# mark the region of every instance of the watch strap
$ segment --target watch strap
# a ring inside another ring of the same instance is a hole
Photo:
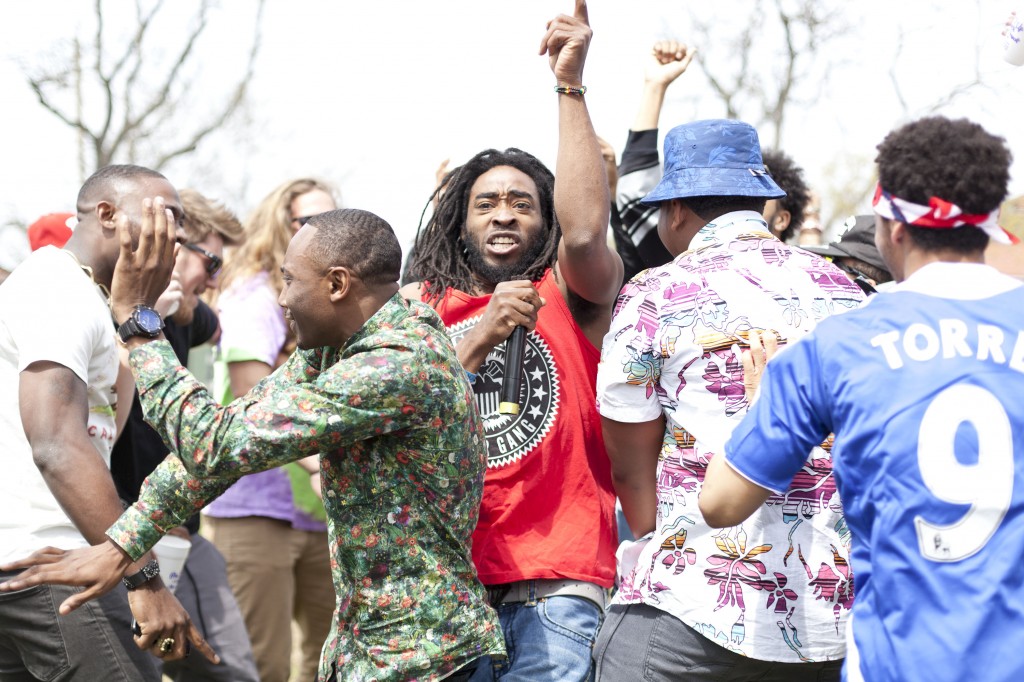
[[[122,582],[129,591],[136,589],[160,574],[159,563],[155,560],[150,560],[142,569],[135,573],[122,578]]]
[[[138,334],[140,330],[133,317],[129,317],[125,322],[118,326],[117,330],[117,334],[122,343],[125,343],[130,338]]]
[[[137,305],[132,311],[129,317],[121,324],[117,327],[117,334],[122,343],[126,343],[131,338],[135,336],[141,336],[147,338],[155,338],[159,335],[160,331],[152,332],[148,332],[140,326],[136,318],[140,310],[145,310],[150,311],[159,317],[157,311],[149,306]],[[161,318],[161,330],[163,327],[163,321]]]

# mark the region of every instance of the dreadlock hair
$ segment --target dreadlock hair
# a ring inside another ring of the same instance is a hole
[[[445,180],[435,189],[422,214],[413,247],[411,272],[424,282],[428,301],[437,302],[449,287],[470,293],[476,287],[462,237],[471,200],[470,193],[473,185],[482,174],[498,166],[511,166],[530,176],[537,188],[541,214],[547,231],[547,239],[543,249],[535,260],[526,266],[520,276],[524,279],[539,280],[547,268],[554,262],[561,233],[554,211],[554,177],[550,170],[534,156],[519,149],[510,147],[502,151],[491,149],[480,152],[463,165],[453,170]],[[425,226],[423,220],[429,207],[436,199],[437,204]]]
[[[966,119],[952,120],[938,115],[911,122],[889,133],[878,147],[879,184],[893,195],[914,203],[927,205],[931,196],[957,204],[966,214],[983,214],[996,210],[1007,194],[1012,156],[1003,138],[992,135],[979,125]],[[930,251],[949,249],[963,254],[983,250],[989,239],[982,230],[965,227],[954,229],[936,229],[907,225],[907,233],[920,248]]]

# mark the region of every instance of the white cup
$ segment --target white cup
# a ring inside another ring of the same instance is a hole
[[[1005,28],[1004,41],[1003,45],[1004,49],[1003,57],[1005,61],[1017,66],[1024,65],[1024,18],[1015,14],[1010,17],[1009,25]]]
[[[165,535],[157,543],[153,550],[160,565],[160,575],[166,587],[173,593],[176,589],[191,547],[191,541],[173,535]]]

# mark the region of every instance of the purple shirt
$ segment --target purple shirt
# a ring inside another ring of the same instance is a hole
[[[229,403],[231,396],[226,363],[252,360],[257,360],[274,368],[280,350],[286,342],[287,326],[266,272],[262,272],[235,282],[218,300],[221,329],[218,391]],[[235,518],[251,516],[267,517],[289,522],[295,529],[307,531],[326,531],[326,525],[295,506],[289,477],[283,467],[245,476],[202,511],[207,515],[220,518]]]

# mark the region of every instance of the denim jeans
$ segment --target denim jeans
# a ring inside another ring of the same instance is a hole
[[[553,596],[530,602],[502,603],[497,609],[505,639],[508,659],[483,658],[470,682],[489,682],[496,679],[505,682],[583,682],[593,679],[592,650],[604,616],[602,610],[588,599],[572,596]]]
[[[57,609],[64,600],[76,592],[78,588],[43,585],[15,592],[0,594],[0,682],[29,682],[59,680],[63,682],[159,682],[160,678],[156,668],[157,658],[135,646],[130,630],[131,617],[125,588],[120,585],[106,595],[87,603],[67,616],[58,616]],[[18,572],[0,573],[0,579],[11,577]]]

